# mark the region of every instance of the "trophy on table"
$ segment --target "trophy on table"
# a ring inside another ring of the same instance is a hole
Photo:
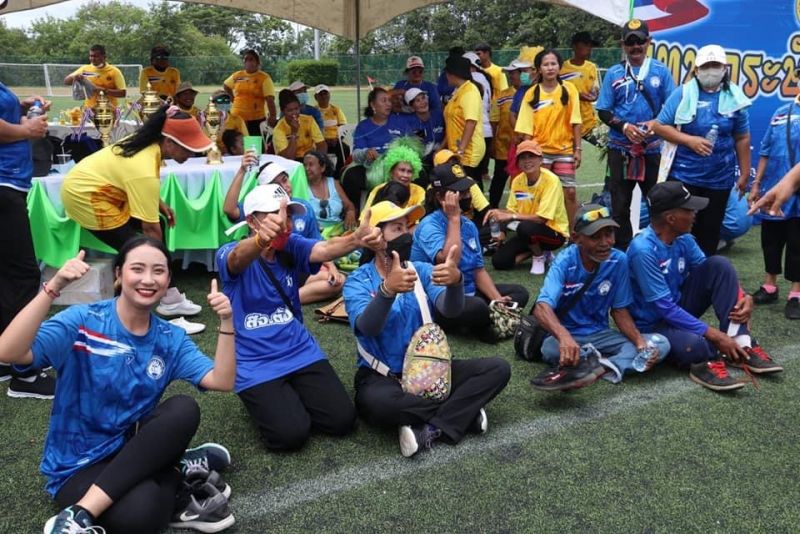
[[[162,107],[162,102],[156,91],[153,90],[151,85],[148,81],[146,90],[141,93],[141,108],[139,114],[143,123],[152,115]]]
[[[222,156],[217,144],[217,138],[220,126],[221,118],[221,114],[211,98],[205,112],[205,128],[212,142],[212,147],[207,154],[207,164],[213,165],[222,163]]]
[[[100,91],[98,97],[97,102],[93,110],[94,114],[93,121],[97,129],[100,133],[103,146],[110,146],[110,133],[114,125],[115,111],[113,107],[106,96],[104,91]]]

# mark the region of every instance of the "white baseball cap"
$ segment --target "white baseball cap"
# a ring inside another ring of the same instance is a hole
[[[292,83],[288,88],[291,91],[299,91],[305,89],[307,89],[308,86],[301,81],[297,80],[293,82]]]
[[[469,60],[472,65],[476,67],[481,68],[481,63],[480,59],[476,53],[471,51],[464,53],[462,57],[463,57]]]
[[[532,64],[523,61],[519,59],[515,59],[507,66],[502,67],[502,70],[509,72],[532,67]]]
[[[405,103],[409,106],[415,98],[421,94],[427,94],[427,92],[418,88],[410,88],[405,92],[404,97]]]
[[[271,213],[279,211],[281,202],[284,198],[287,202],[287,214],[291,216],[298,215],[302,215],[306,213],[305,207],[300,203],[291,201],[285,190],[276,184],[257,185],[244,199],[242,216],[246,217],[256,212]],[[242,220],[225,231],[226,235],[230,235],[238,229],[248,224],[246,220]]]
[[[277,163],[273,162],[265,165],[257,177],[257,184],[262,185],[271,184],[280,174],[285,173],[288,178],[288,173],[284,167]]]
[[[314,87],[314,93],[315,95],[326,91],[330,93],[330,89],[327,85],[323,84],[320,84]]]
[[[698,50],[695,61],[695,65],[699,67],[707,63],[714,62],[723,64],[727,64],[728,62],[724,49],[718,45],[706,45]]]

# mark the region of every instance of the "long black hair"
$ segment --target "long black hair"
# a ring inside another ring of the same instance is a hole
[[[563,59],[559,53],[554,49],[547,49],[540,52],[535,56],[534,63],[536,70],[540,72],[540,68],[544,57],[548,55],[554,55],[560,68],[563,66]],[[561,78],[560,75],[556,77],[560,88],[560,101],[562,105],[567,105],[569,100],[569,96]],[[535,111],[540,101],[540,91],[541,77],[540,82],[535,85],[533,96],[531,100],[528,103]]]
[[[137,129],[135,133],[119,142],[114,145],[115,152],[126,158],[132,157],[142,150],[163,139],[162,130],[167,118],[167,105],[161,107],[146,120],[141,128]],[[192,117],[187,113],[180,111],[174,114],[171,118],[176,119],[188,119]]]
[[[382,87],[374,87],[368,95],[368,103],[364,110],[364,117],[370,118],[374,115],[374,111],[371,106],[376,101],[379,94],[384,93],[389,93],[386,89]]]

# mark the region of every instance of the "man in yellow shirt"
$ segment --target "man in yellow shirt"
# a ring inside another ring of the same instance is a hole
[[[490,75],[493,93],[496,95],[508,87],[507,80],[501,67],[492,63],[492,51],[489,43],[481,43],[475,46],[474,51],[478,56],[480,60],[482,69]]]
[[[177,89],[181,85],[180,74],[177,68],[170,66],[169,61],[170,53],[163,45],[156,45],[151,50],[150,57],[151,65],[142,69],[139,81],[140,94],[147,89],[148,82],[151,86],[151,89],[155,91],[161,99],[165,100],[169,97],[174,97]]]
[[[339,127],[347,124],[347,119],[340,107],[330,103],[330,89],[327,85],[319,84],[314,89],[314,97],[317,103],[317,107],[321,114],[324,126],[323,133],[327,146],[327,153],[336,157],[336,175],[338,176],[346,160],[350,154],[350,147],[343,143],[340,144],[338,133]]]
[[[565,81],[569,81],[575,86],[579,93],[582,124],[581,134],[584,139],[596,145],[596,139],[591,134],[597,123],[597,119],[593,105],[599,94],[599,76],[597,66],[589,60],[592,52],[592,48],[599,45],[598,41],[594,40],[588,32],[582,31],[573,35],[572,39],[573,57],[565,61],[560,71],[561,79]]]
[[[194,118],[199,120],[199,114],[200,110],[194,105],[198,91],[194,89],[189,81],[183,81],[177,89],[174,95],[176,104],[180,110],[189,114]]]
[[[83,104],[88,107],[95,107],[99,91],[104,91],[111,105],[117,106],[117,99],[126,97],[126,83],[121,71],[116,67],[106,62],[106,51],[103,45],[95,44],[89,50],[89,64],[79,68],[64,78],[64,85],[71,85],[79,78],[92,90]]]
[[[556,250],[564,244],[569,234],[569,226],[561,182],[558,176],[543,167],[543,150],[536,141],[528,140],[518,144],[516,157],[518,166],[522,172],[513,179],[506,209],[491,209],[485,216],[485,223],[498,225],[516,231],[515,235],[505,242],[502,232],[497,240],[502,243],[492,257],[492,262],[495,269],[502,270],[510,269],[532,254],[533,258],[531,272],[538,275],[545,272],[545,251]]]

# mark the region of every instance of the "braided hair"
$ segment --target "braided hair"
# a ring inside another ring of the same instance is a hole
[[[560,69],[563,65],[563,59],[559,53],[554,49],[546,49],[537,54],[534,60],[534,66],[539,73],[541,65],[545,56],[550,55],[556,56],[555,57]],[[560,101],[562,105],[567,105],[569,100],[569,96],[561,78],[560,75],[556,77],[560,88]],[[541,81],[535,85],[535,86],[532,98],[528,103],[535,111],[540,101],[540,89]]]

